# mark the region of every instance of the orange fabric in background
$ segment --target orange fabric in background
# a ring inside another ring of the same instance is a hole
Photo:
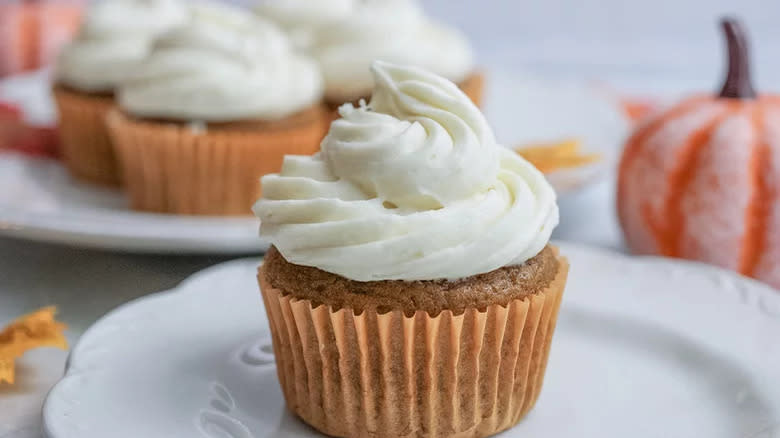
[[[55,158],[59,157],[58,136],[55,127],[31,126],[24,121],[24,114],[20,108],[12,104],[0,101],[0,154],[8,150],[33,156]]]
[[[84,2],[80,0],[61,0],[59,1],[29,1],[10,3],[5,2],[0,3],[0,76],[39,68],[51,62],[61,46],[74,35],[79,25]]]

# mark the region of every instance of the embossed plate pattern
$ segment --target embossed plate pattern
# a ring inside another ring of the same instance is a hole
[[[648,437],[769,438],[780,437],[780,297],[776,291],[758,283],[712,267],[673,260],[629,257],[564,243],[561,251],[571,259],[572,271],[554,341],[545,386],[537,407],[519,426],[501,435],[508,438],[549,437]],[[135,438],[140,437],[209,438],[312,437],[318,435],[287,412],[278,386],[262,302],[255,281],[256,259],[226,263],[197,274],[172,291],[136,300],[109,314],[87,331],[73,351],[66,377],[51,391],[44,408],[45,431],[50,438]]]

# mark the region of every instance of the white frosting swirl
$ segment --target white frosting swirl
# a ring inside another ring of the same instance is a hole
[[[297,48],[305,50],[313,46],[316,40],[316,31],[324,26],[335,23],[339,20],[349,16],[356,0],[259,0],[254,9],[258,14],[275,22],[285,30]]]
[[[293,52],[285,35],[272,24],[239,9],[217,4],[201,4],[193,8],[193,18],[187,25],[165,34],[157,42],[152,53],[120,88],[119,105],[128,112],[143,117],[203,121],[226,121],[246,119],[276,120],[290,115],[318,102],[322,95],[322,81],[319,70],[313,60]]]
[[[179,0],[105,0],[95,4],[86,12],[83,25],[77,39],[63,49],[58,59],[56,67],[56,76],[58,81],[74,88],[89,92],[110,92],[131,72],[136,64],[148,54],[154,38],[166,31],[185,22],[188,16],[187,8]]]
[[[340,109],[342,118],[333,122],[317,156],[286,156],[281,173],[262,178],[263,196],[253,208],[261,221],[261,234],[268,237],[290,263],[315,267],[358,281],[455,279],[483,273],[505,266],[522,263],[542,251],[559,219],[555,193],[542,174],[520,156],[496,143],[492,132],[478,108],[451,82],[420,69],[375,62],[372,69],[376,84],[370,105],[357,108],[348,103]]]
[[[316,43],[311,49],[311,54],[319,61],[325,80],[326,98],[332,101],[351,101],[357,98],[368,96],[373,86],[369,68],[374,59],[395,63],[422,67],[456,83],[465,80],[474,70],[473,55],[468,40],[458,31],[426,18],[417,3],[412,0],[368,0],[355,5],[352,14],[330,25],[320,28],[316,36]]]

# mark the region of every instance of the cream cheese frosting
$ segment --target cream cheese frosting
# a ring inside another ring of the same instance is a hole
[[[371,69],[375,83],[371,103],[357,107],[347,103],[339,109],[341,118],[333,122],[319,153],[313,156],[286,156],[280,173],[262,177],[263,196],[253,209],[261,221],[261,235],[268,237],[288,262],[317,268],[357,281],[458,279],[525,262],[543,249],[559,219],[555,192],[538,170],[514,152],[497,144],[493,133],[480,111],[454,83],[422,69],[375,62]]]
[[[350,15],[357,0],[261,0],[256,3],[255,8],[256,13],[275,22],[286,31],[297,48],[305,50],[310,48],[315,43],[317,29],[333,23]]]
[[[425,16],[420,6],[414,0],[368,0],[354,3],[350,14],[319,28],[315,36],[316,43],[310,48],[310,52],[320,64],[325,80],[327,100],[338,102],[353,101],[358,98],[368,96],[373,86],[369,68],[374,59],[389,62],[422,67],[457,83],[466,79],[474,70],[473,53],[467,40],[458,30],[443,25]]]
[[[63,49],[57,60],[55,71],[57,81],[73,88],[88,92],[110,92],[131,72],[137,63],[147,55],[155,37],[166,31],[184,23],[188,17],[188,11],[185,5],[177,0],[105,0],[96,3],[87,10],[82,27],[77,38]]]
[[[283,118],[319,102],[322,96],[323,82],[315,61],[292,50],[286,36],[274,25],[243,10],[223,5],[204,3],[193,7],[193,17],[188,24],[160,37],[150,55],[121,86],[119,92],[119,104],[126,111],[136,116],[189,121],[210,121],[214,122],[250,119],[274,120]]]

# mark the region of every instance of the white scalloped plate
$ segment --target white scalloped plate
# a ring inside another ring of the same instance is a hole
[[[0,153],[0,234],[35,240],[131,252],[196,253],[242,254],[264,250],[268,245],[257,238],[258,221],[251,217],[242,218],[202,217],[150,214],[129,210],[121,193],[77,183],[71,179],[57,162]],[[619,106],[604,94],[581,84],[569,83],[552,83],[496,71],[489,74],[486,113],[494,125],[499,140],[511,145],[534,141],[553,140],[574,136],[583,138],[585,151],[600,153],[605,159],[598,163],[552,174],[549,179],[561,195],[585,186],[607,174],[616,160],[629,125]],[[45,124],[53,122],[53,112],[49,94],[47,75],[44,71],[0,80],[0,97],[23,105],[31,121]]]
[[[552,350],[544,391],[534,411],[518,426],[500,436],[510,438],[553,437],[780,438],[780,295],[772,288],[721,270],[693,263],[651,258],[634,258],[563,243],[562,251],[572,262],[571,276]],[[112,312],[89,329],[72,352],[65,378],[50,393],[44,407],[45,430],[50,438],[143,438],[210,438],[313,437],[318,435],[287,412],[278,386],[262,302],[254,279],[258,260],[241,260],[216,266],[193,276],[173,291],[139,299]]]

